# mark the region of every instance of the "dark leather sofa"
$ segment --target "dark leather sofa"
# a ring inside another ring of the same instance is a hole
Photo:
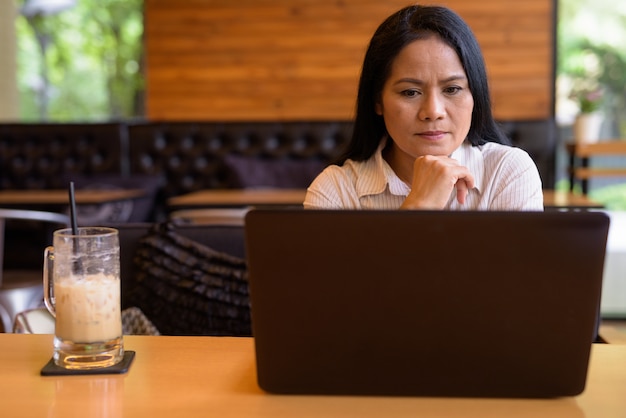
[[[306,187],[320,170],[338,156],[351,134],[351,123],[346,121],[316,121],[309,122],[135,122],[30,124],[12,123],[0,124],[0,189],[33,189],[66,188],[70,179],[81,187],[97,185],[101,187],[144,188],[148,193],[142,208],[123,221],[151,221],[164,214],[168,197],[208,188],[275,187]],[[554,188],[556,133],[552,120],[530,121],[502,122],[502,126],[514,145],[526,150],[537,164],[545,188]]]

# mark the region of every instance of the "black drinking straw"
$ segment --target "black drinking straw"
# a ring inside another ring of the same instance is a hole
[[[74,187],[74,183],[70,181],[69,188],[70,212],[71,225],[73,238],[73,251],[76,256],[79,252],[78,229],[76,215],[76,207]],[[82,270],[81,267],[81,263],[80,259],[76,259],[76,264],[73,264],[72,269],[73,272],[78,273]]]
[[[69,187],[70,210],[70,214],[72,231],[73,235],[78,235],[78,231],[76,215],[76,204],[75,199],[74,182],[70,182]]]

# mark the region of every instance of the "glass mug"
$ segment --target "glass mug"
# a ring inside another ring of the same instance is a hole
[[[55,331],[53,360],[56,365],[68,369],[90,369],[108,367],[121,361],[124,353],[121,314],[121,286],[120,281],[119,238],[117,229],[102,227],[80,227],[75,235],[70,228],[55,231],[53,235],[53,246],[45,248],[44,257],[44,301],[47,308],[55,318]]]

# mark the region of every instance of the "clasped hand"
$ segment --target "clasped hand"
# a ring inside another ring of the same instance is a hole
[[[458,161],[446,156],[437,156],[427,155],[419,157],[415,160],[411,187],[411,191],[401,206],[402,209],[443,209],[448,201],[452,192],[456,189],[456,198],[460,204],[464,204],[468,191],[474,187],[474,178],[467,167],[460,165]]]

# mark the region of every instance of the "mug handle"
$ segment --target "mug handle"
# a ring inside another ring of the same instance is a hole
[[[53,285],[54,256],[54,246],[48,246],[44,252],[43,279],[44,301],[45,305],[47,309],[54,318],[56,318],[55,301]]]

